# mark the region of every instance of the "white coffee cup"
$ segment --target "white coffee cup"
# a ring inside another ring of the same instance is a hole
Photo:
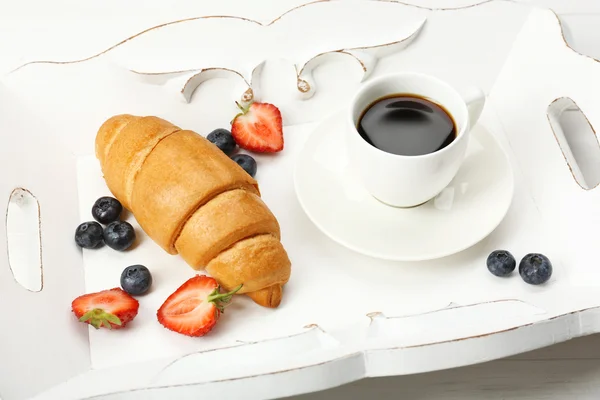
[[[474,87],[461,94],[448,84],[434,77],[418,73],[407,72],[388,75],[372,79],[362,86],[354,97],[347,115],[347,138],[349,161],[353,163],[367,191],[378,200],[388,205],[398,207],[411,207],[423,204],[437,195],[450,183],[457,173],[465,156],[471,127],[477,122],[485,102],[485,94],[478,88]],[[432,153],[413,156],[398,155],[378,149],[361,137],[357,129],[358,121],[364,111],[376,100],[394,94],[411,94],[428,99],[441,106],[450,114],[456,125],[456,138],[447,146]]]

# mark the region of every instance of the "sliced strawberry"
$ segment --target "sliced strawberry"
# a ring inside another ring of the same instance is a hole
[[[220,288],[216,280],[204,275],[197,275],[187,281],[169,296],[157,312],[158,321],[166,328],[184,335],[197,337],[205,335],[213,328],[227,304],[231,301],[234,294],[241,289],[242,285],[228,293],[220,293]]]
[[[241,111],[233,120],[231,132],[235,140],[240,147],[250,151],[265,153],[280,152],[284,147],[284,140],[282,130],[282,118],[279,109],[274,105],[267,103],[251,103],[249,107],[244,108],[238,104]]]
[[[97,329],[104,327],[110,329],[117,329],[122,328],[129,322],[134,319],[138,312],[139,306],[139,302],[120,288],[116,288],[108,290],[83,295],[72,301],[72,310],[80,321],[88,323]]]

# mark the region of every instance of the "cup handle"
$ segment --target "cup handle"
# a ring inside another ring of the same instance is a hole
[[[478,87],[474,86],[468,88],[461,93],[461,95],[466,105],[468,110],[470,127],[472,128],[477,122],[483,110],[485,103],[486,97],[484,92]]]

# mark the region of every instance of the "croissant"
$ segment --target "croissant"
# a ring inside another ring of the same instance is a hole
[[[243,283],[239,294],[246,294],[258,304],[267,307],[277,307],[281,302],[282,288],[289,280],[291,269],[290,259],[280,241],[280,227],[277,220],[261,198],[257,182],[245,171],[213,144],[193,131],[184,130],[163,119],[153,116],[115,115],[103,123],[96,136],[95,152],[101,166],[108,188],[124,207],[131,211],[146,234],[167,252],[174,255],[179,254],[193,269],[204,269],[215,278],[224,289],[231,290]]]

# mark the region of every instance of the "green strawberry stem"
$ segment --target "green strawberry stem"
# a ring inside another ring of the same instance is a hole
[[[240,111],[242,111],[235,115],[230,124],[233,125],[234,121],[240,116],[242,116],[246,114],[249,110],[252,104],[252,102],[251,102],[245,107],[241,105],[238,101],[235,101],[235,103],[240,110]]]
[[[79,320],[81,322],[87,322],[95,328],[98,329],[103,325],[108,329],[112,329],[111,323],[117,325],[122,325],[121,320],[117,316],[110,313],[105,312],[104,310],[99,308],[95,308],[85,313]]]
[[[231,302],[233,295],[237,292],[242,288],[243,284],[241,284],[231,291],[226,293],[220,293],[220,287],[218,287],[207,297],[207,302],[212,303],[222,312],[224,312],[224,308],[227,304]]]
[[[246,114],[249,110],[252,103],[250,102],[246,107],[242,106],[239,102],[235,101],[235,102],[237,106],[241,111],[241,114]]]

